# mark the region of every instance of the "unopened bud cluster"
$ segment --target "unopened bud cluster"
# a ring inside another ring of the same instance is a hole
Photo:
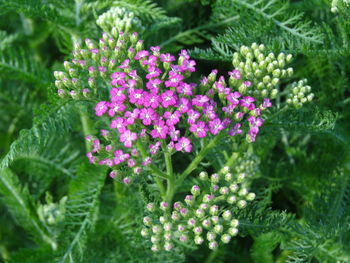
[[[150,215],[143,218],[143,222],[145,226],[141,231],[141,235],[150,239],[153,251],[157,251],[163,249],[168,251],[172,249],[177,240],[183,243],[191,243],[197,245],[207,242],[209,249],[216,249],[222,243],[224,244],[229,243],[232,238],[237,235],[239,222],[234,215],[234,210],[246,208],[247,202],[254,200],[256,194],[248,192],[247,185],[247,177],[245,173],[237,174],[232,174],[229,167],[224,167],[221,171],[210,176],[206,172],[202,172],[198,175],[203,183],[203,186],[194,185],[191,189],[191,194],[186,196],[183,202],[174,202],[172,210],[169,203],[163,202],[158,206],[151,202],[147,206]]]
[[[313,101],[314,95],[312,92],[311,94],[311,88],[307,83],[307,79],[304,79],[297,82],[292,83],[287,89],[289,89],[289,93],[287,96],[286,103],[296,108],[301,108],[305,103]]]
[[[248,94],[257,97],[263,97],[276,98],[278,91],[276,88],[282,78],[293,76],[293,67],[286,68],[286,66],[292,59],[292,55],[287,55],[283,53],[276,55],[273,53],[267,53],[264,45],[258,45],[257,43],[253,43],[251,47],[241,46],[240,51],[233,54],[233,66],[241,72],[242,76],[252,82],[252,88],[249,88],[243,85],[238,90],[243,94]],[[231,81],[234,81],[233,77]]]
[[[59,202],[60,203],[55,203],[52,201],[52,197],[50,195],[46,194],[46,200],[47,204],[39,204],[37,210],[38,215],[40,220],[46,224],[49,225],[55,225],[63,221],[65,214],[66,209],[65,206],[67,200],[66,196],[62,198]]]
[[[141,21],[133,12],[129,12],[127,9],[120,7],[113,7],[106,12],[99,16],[96,22],[105,32],[111,32],[113,34],[116,29],[120,31],[127,32],[143,32],[144,28]]]
[[[349,6],[350,2],[350,0],[332,0],[331,5],[331,12],[336,13],[341,9],[346,6]]]

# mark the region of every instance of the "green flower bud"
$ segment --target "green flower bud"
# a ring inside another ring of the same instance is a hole
[[[141,233],[142,236],[145,237],[149,236],[149,230],[146,228],[142,228]]]
[[[210,241],[214,241],[216,238],[216,234],[212,232],[208,232],[207,235],[207,240]]]
[[[227,234],[225,234],[221,237],[221,241],[225,244],[229,243],[231,239],[231,236]]]
[[[200,236],[195,236],[195,237],[194,241],[196,245],[201,245],[204,241],[204,239]]]
[[[253,201],[254,200],[256,196],[255,193],[249,193],[246,197],[247,200],[249,201]]]
[[[236,236],[238,233],[238,229],[233,227],[229,228],[228,231],[229,235],[234,236]]]
[[[232,216],[232,215],[231,211],[227,210],[223,212],[222,216],[224,219],[225,220],[230,220]]]
[[[219,225],[215,225],[214,228],[215,233],[220,234],[223,232],[223,226],[218,224]]]
[[[246,207],[247,203],[245,200],[240,200],[240,202],[239,200],[237,204],[238,208],[242,208],[241,209],[245,207]]]
[[[215,241],[213,241],[209,243],[209,247],[212,251],[213,250],[218,248],[218,243]]]
[[[236,219],[232,219],[230,223],[230,226],[234,228],[237,228],[239,224],[239,221]]]
[[[232,204],[233,204],[237,201],[237,197],[234,195],[232,195],[227,198],[227,203]]]

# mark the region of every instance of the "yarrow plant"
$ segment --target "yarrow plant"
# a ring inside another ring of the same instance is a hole
[[[192,81],[191,74],[196,71],[197,62],[191,58],[186,50],[181,50],[177,58],[169,53],[162,53],[160,46],[152,46],[149,50],[144,48],[143,41],[138,39],[138,34],[118,32],[114,27],[111,34],[104,33],[98,43],[86,38],[86,49],[76,44],[72,60],[64,63],[66,71],[55,72],[57,90],[59,96],[66,99],[83,99],[95,102],[94,113],[104,126],[99,135],[93,134],[86,136],[92,150],[86,154],[90,163],[110,167],[110,177],[129,185],[139,174],[150,174],[157,184],[162,201],[159,206],[152,203],[147,205],[148,212],[163,211],[163,215],[156,220],[145,216],[144,223],[148,228],[142,230],[142,235],[150,237],[153,244],[152,250],[159,250],[162,242],[164,250],[169,250],[173,247],[172,238],[178,238],[182,243],[191,240],[198,245],[204,241],[203,233],[205,228],[209,247],[213,249],[218,246],[217,237],[224,243],[228,243],[237,233],[238,221],[232,217],[232,208],[244,208],[256,195],[247,191],[245,173],[234,174],[230,173],[231,162],[218,173],[210,176],[211,185],[205,183],[202,188],[196,185],[191,188],[192,195],[187,195],[183,203],[173,202],[177,190],[189,174],[197,168],[209,152],[222,141],[231,140],[239,144],[255,142],[263,124],[274,103],[270,100],[279,96],[278,85],[281,78],[291,77],[293,70],[284,66],[291,61],[291,55],[266,53],[264,46],[254,43],[249,47],[242,47],[239,53],[234,53],[233,62],[235,69],[222,75],[215,69],[207,76],[203,76],[198,82]],[[287,103],[300,107],[304,103],[312,100],[313,94],[304,99],[304,94],[310,92],[310,88],[304,88],[306,81],[302,81],[286,90]],[[192,160],[185,170],[177,174],[173,170],[172,157],[175,153],[190,154]],[[207,173],[201,172],[200,178],[207,180]],[[163,172],[163,162],[166,168]]]

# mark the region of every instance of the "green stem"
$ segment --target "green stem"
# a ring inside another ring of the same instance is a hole
[[[177,185],[181,185],[181,184],[185,179],[199,164],[209,151],[217,145],[224,136],[226,132],[222,132],[219,134],[206,145],[202,149],[199,153],[193,160],[185,170],[180,176],[177,182]]]
[[[165,199],[168,204],[170,204],[172,200],[173,196],[175,192],[176,185],[175,184],[175,178],[173,173],[173,169],[171,155],[167,148],[165,141],[162,141],[161,145],[162,147],[163,152],[166,166],[167,172],[167,178],[168,176],[167,183],[167,190]]]
[[[155,176],[154,179],[160,191],[161,196],[164,198],[165,198],[165,189],[162,181],[160,180],[162,179],[166,179],[168,178],[166,174],[160,170],[153,164],[152,163],[148,165],[148,168],[152,171]],[[148,157],[147,153],[140,140],[137,140],[136,145],[142,156],[144,158]]]
[[[88,116],[87,112],[83,110],[81,110],[80,113],[80,118],[82,126],[84,137],[93,133],[91,123]],[[91,145],[86,139],[85,141],[86,151],[89,152],[91,151]]]

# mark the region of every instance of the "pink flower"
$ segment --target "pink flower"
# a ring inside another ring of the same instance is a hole
[[[142,121],[143,124],[149,126],[147,125],[151,125],[152,121],[157,119],[158,116],[156,112],[151,108],[144,108],[140,110],[140,114],[139,117]]]
[[[173,126],[177,124],[180,120],[181,114],[179,111],[174,111],[176,112],[172,113],[168,111],[166,111],[163,116],[166,120],[166,124],[169,126]]]
[[[114,72],[113,74],[112,72],[111,79],[112,77],[111,85],[116,86],[116,85],[120,85],[121,86],[125,84],[125,76],[126,76],[124,72]]]
[[[146,50],[142,50],[140,51],[135,55],[134,59],[136,60],[140,60],[140,59],[144,58],[149,55],[149,52]]]
[[[160,145],[161,145],[159,141],[157,142],[153,145],[154,144],[150,144],[149,149],[150,147],[150,154],[152,155],[156,154],[159,149]]]
[[[113,102],[108,104],[110,108],[108,112],[109,116],[113,117],[116,114],[114,113],[119,113],[123,112],[126,108],[126,106],[124,104],[120,103]]]
[[[124,119],[125,118],[119,117],[115,118],[117,119],[112,120],[111,125],[110,123],[110,128],[114,129],[115,128],[117,129],[119,133],[121,133],[125,132],[127,124],[126,123]]]
[[[150,107],[154,109],[158,108],[158,107],[160,104],[160,99],[158,95],[156,94],[144,92],[144,101],[143,105],[146,107]]]
[[[183,75],[175,73],[176,72],[171,71],[170,73],[169,71],[169,80],[165,81],[165,86],[168,87],[176,87],[180,84],[184,77]]]
[[[192,109],[191,109],[187,112],[188,118],[187,122],[190,124],[194,124],[199,117],[200,117],[200,113]]]
[[[272,107],[272,103],[271,103],[269,98],[264,98],[262,105],[262,108],[265,109],[271,107]]]
[[[179,56],[184,58],[184,59],[188,60],[190,57],[188,54],[187,50],[181,50],[179,54]]]
[[[202,138],[206,136],[207,135],[208,127],[207,127],[205,122],[203,121],[198,121],[198,123],[195,123],[190,126],[189,130],[194,133],[197,137]]]
[[[149,72],[146,76],[147,79],[150,79],[158,77],[162,72],[159,68],[152,66],[148,68],[148,72]]]
[[[127,59],[123,61],[119,67],[120,68],[125,69],[129,67],[130,60],[128,59]]]
[[[263,123],[263,120],[261,118],[253,116],[251,116],[247,119],[250,124],[251,127],[261,127]]]
[[[241,125],[240,123],[236,123],[233,127],[233,128],[229,130],[228,134],[231,136],[233,136],[237,134],[241,134],[242,132],[241,128],[240,130]]]
[[[95,113],[97,116],[101,116],[105,113],[107,112],[108,108],[108,102],[104,101],[102,101],[98,103],[97,104],[95,107]]]
[[[193,60],[184,60],[181,66],[182,70],[191,72],[195,72],[196,71],[195,68],[196,62]]]
[[[229,75],[234,78],[238,80],[241,78],[241,74],[239,70],[233,70],[232,72],[228,72]]]
[[[153,93],[158,93],[159,87],[159,85],[163,82],[159,79],[151,79],[146,83],[146,87]]]
[[[130,148],[132,147],[132,142],[136,140],[137,138],[137,134],[133,132],[129,131],[131,130],[127,130],[123,132],[120,136],[120,142],[123,142],[125,147]]]
[[[176,106],[177,106],[177,109],[182,113],[186,113],[191,107],[191,105],[188,99],[186,98],[180,98]]]
[[[240,105],[243,107],[245,107],[249,109],[250,110],[256,109],[255,108],[255,106],[253,102],[256,100],[253,97],[247,96],[245,97],[244,98],[240,100]]]
[[[205,95],[196,95],[195,98],[192,99],[192,104],[198,107],[203,107],[205,104],[209,102],[209,97],[208,97]]]
[[[126,121],[127,125],[130,125],[134,123],[135,119],[137,119],[138,118],[140,113],[140,109],[137,108],[135,109],[131,112],[129,111],[125,112],[124,116],[127,117]]]
[[[187,96],[192,96],[192,90],[195,86],[195,84],[193,84],[181,83],[176,89],[177,93],[183,94]]]
[[[143,105],[144,98],[143,97],[143,90],[141,89],[136,89],[132,90],[129,90],[129,99],[130,103],[139,105]]]
[[[239,99],[241,95],[239,92],[236,91],[232,93],[229,93],[226,97],[227,100],[234,105],[238,105],[239,103]]]
[[[112,88],[110,92],[111,101],[114,102],[121,102],[125,101],[126,97],[126,95],[124,93],[124,89],[120,88]]]
[[[219,118],[217,118],[211,121],[209,121],[210,132],[214,135],[218,134],[221,130],[225,128],[224,124],[223,124]]]
[[[164,54],[161,54],[160,56],[160,60],[163,62],[170,62],[175,61],[175,57],[168,53]]]
[[[150,133],[152,137],[152,138],[156,138],[165,139],[168,133],[169,129],[165,124],[163,120],[159,120],[155,122],[154,127],[154,128]]]
[[[177,143],[175,144],[175,148],[177,151],[181,151],[190,152],[192,151],[192,145],[190,139],[189,139],[185,137],[181,137]]]
[[[166,108],[170,106],[174,106],[175,105],[177,101],[177,97],[174,92],[175,91],[169,90],[168,90],[161,94],[162,104],[163,107]]]
[[[172,141],[177,141],[179,138],[180,132],[179,130],[175,130],[177,129],[173,126],[172,125],[169,129],[169,135]]]

